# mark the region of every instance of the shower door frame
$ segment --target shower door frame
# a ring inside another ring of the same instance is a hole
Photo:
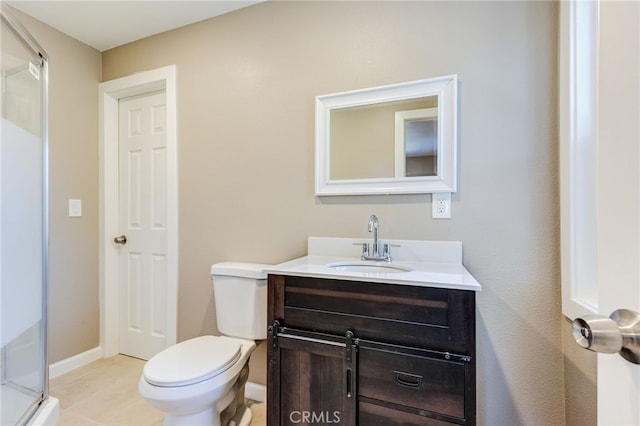
[[[49,181],[49,166],[48,162],[49,154],[48,109],[48,66],[49,58],[46,52],[36,41],[22,24],[15,18],[11,14],[4,5],[0,3],[0,21],[35,58],[39,58],[40,62],[41,116],[41,132],[43,177],[42,186],[42,222],[43,241],[42,254],[42,314],[40,330],[40,346],[41,350],[40,357],[41,362],[40,367],[42,374],[42,392],[20,418],[17,424],[25,424],[37,411],[40,406],[49,396],[48,336],[48,302],[49,252],[49,199],[48,195]]]

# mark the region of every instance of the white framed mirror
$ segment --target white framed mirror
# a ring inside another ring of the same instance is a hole
[[[453,192],[457,191],[457,75],[441,77],[325,95],[316,97],[316,161],[315,192],[317,196],[334,195],[399,194]]]

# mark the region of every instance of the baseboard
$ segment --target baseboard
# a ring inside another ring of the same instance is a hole
[[[102,358],[102,348],[97,347],[55,363],[49,365],[49,378],[53,378],[68,372]]]
[[[259,402],[266,402],[266,387],[267,386],[251,382],[247,382],[245,386],[245,397],[253,400]]]
[[[53,378],[68,372],[102,358],[102,351],[100,347],[97,347],[87,351],[50,365],[49,368],[49,377]],[[247,382],[245,386],[245,396],[250,399],[260,402],[266,402],[266,386],[252,382]]]

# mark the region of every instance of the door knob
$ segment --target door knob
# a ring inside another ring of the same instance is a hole
[[[119,244],[123,245],[126,244],[127,240],[127,239],[125,235],[120,235],[122,236],[115,237],[113,241],[114,241],[115,244]]]
[[[620,309],[613,312],[610,317],[595,315],[590,315],[574,319],[572,326],[572,332],[575,340],[582,348],[602,353],[618,353],[629,362],[640,365],[640,314],[634,311],[626,309]]]

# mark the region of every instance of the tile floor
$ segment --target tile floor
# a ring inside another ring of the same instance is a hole
[[[60,400],[60,415],[57,426],[81,426],[102,425],[125,426],[163,425],[163,415],[140,397],[137,390],[137,384],[144,365],[144,361],[122,355],[99,360],[50,380],[50,394]],[[253,415],[252,426],[262,426],[266,424],[265,415],[265,403],[251,403]]]

